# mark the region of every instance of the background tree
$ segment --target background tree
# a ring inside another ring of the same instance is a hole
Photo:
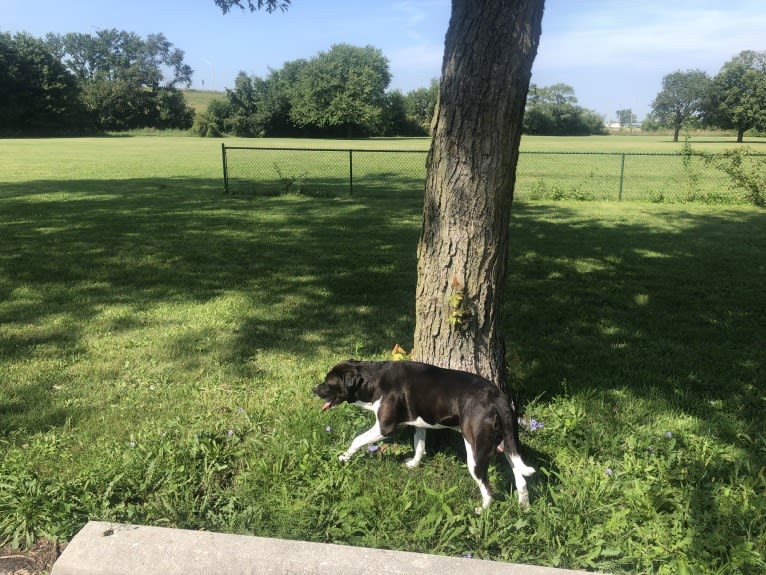
[[[176,89],[163,88],[159,90],[156,95],[156,119],[152,127],[160,129],[171,129],[175,128],[186,129],[190,128],[193,124],[195,113],[193,109],[189,107],[182,92]]]
[[[409,135],[413,128],[408,121],[405,102],[405,98],[401,90],[395,89],[384,94],[380,134],[386,136]]]
[[[336,44],[329,51],[321,52],[307,62],[298,75],[292,90],[290,116],[295,125],[302,127],[315,127],[321,130],[340,133],[350,138],[355,132],[372,133],[381,127],[383,110],[385,103],[385,92],[391,80],[388,61],[379,49],[369,46],[362,48],[344,44]]]
[[[301,116],[301,123],[295,122],[300,113],[292,107],[301,104],[301,98],[311,99],[311,94],[302,92],[307,78],[311,83],[316,76],[321,77],[313,86],[322,85],[335,86],[328,90],[346,90],[337,87],[341,83],[329,80],[337,75],[338,69],[335,63],[331,65],[315,64],[313,60],[300,59],[286,62],[280,70],[270,70],[267,77],[250,76],[241,71],[236,78],[234,88],[226,91],[227,106],[223,107],[216,103],[215,110],[209,110],[198,118],[193,131],[199,135],[219,136],[226,131],[242,137],[317,135],[333,136],[342,133],[348,136],[348,125],[343,122],[331,122],[321,125],[317,118],[321,114],[332,112],[328,103],[333,98],[326,98],[323,104],[317,103],[313,112],[317,117]],[[361,108],[367,105],[373,110],[367,110],[366,121],[352,122],[352,130],[362,131],[371,135],[423,135],[427,133],[420,121],[408,113],[408,99],[398,90],[386,92],[381,96],[379,89],[375,97],[356,104]],[[356,76],[348,80],[358,88],[360,83],[355,81],[368,65],[367,58],[370,49],[383,70],[381,86],[389,75],[387,71],[387,62],[381,59],[379,50],[369,47],[364,49],[351,47],[353,54],[348,67]],[[433,109],[432,103],[430,109],[432,115]]]
[[[416,298],[415,356],[419,360],[478,373],[505,387],[507,376],[504,330],[504,310],[509,240],[509,224],[525,104],[541,30],[544,0],[453,0],[450,22],[446,36],[438,103],[433,123],[434,131],[427,163],[423,226],[418,248],[418,275]],[[243,0],[215,0],[225,11],[234,6],[244,7]],[[265,4],[277,7],[277,1],[247,0],[247,6],[254,10]]]
[[[45,41],[78,80],[85,105],[95,118],[99,128],[117,130],[145,127],[164,127],[191,128],[193,113],[186,105],[177,90],[179,84],[190,84],[193,70],[183,62],[184,52],[172,46],[163,34],[151,34],[144,40],[138,34],[112,29],[97,31],[93,34],[71,33],[63,35],[48,35]]]
[[[81,127],[82,114],[78,98],[79,93],[75,79],[48,48],[44,42],[29,35],[0,33],[0,129],[8,133],[23,132],[48,133]]]
[[[670,127],[674,130],[673,141],[678,143],[680,130],[686,125],[700,118],[711,86],[711,79],[703,70],[696,70],[683,71],[679,70],[663,77],[662,82],[662,89],[651,104],[653,118],[657,121],[660,126]]]
[[[749,129],[766,129],[766,52],[744,51],[725,63],[713,80],[710,99],[707,105],[706,121],[724,129],[731,128],[737,130],[737,142],[743,142],[744,134]]]
[[[221,98],[214,98],[208,105],[206,111],[195,115],[192,130],[194,134],[204,137],[222,137],[226,131],[225,122],[231,115],[230,105],[227,99]]]
[[[269,136],[292,136],[301,135],[301,129],[296,127],[291,118],[292,98],[294,87],[301,72],[308,62],[303,59],[286,62],[280,70],[271,70],[265,79],[255,76],[250,77],[244,72],[240,72],[235,80],[234,89],[227,89],[226,96],[228,102],[226,107],[218,106],[213,111],[220,121],[220,130],[246,137]]]
[[[269,78],[269,100],[267,105],[270,112],[269,123],[269,135],[278,136],[296,135],[296,128],[292,122],[290,113],[292,104],[292,90],[307,62],[304,58],[285,62],[281,69],[271,71]]]
[[[633,125],[637,123],[637,118],[630,107],[626,109],[618,109],[616,113],[618,121],[621,127],[627,127],[632,130]]]
[[[240,137],[252,137],[262,135],[261,127],[256,116],[259,106],[259,100],[263,91],[262,80],[256,77],[251,77],[241,70],[235,79],[234,88],[225,90],[229,104],[228,108],[229,114],[224,123],[226,131]]]
[[[405,108],[408,118],[422,128],[424,134],[430,134],[431,126],[438,97],[439,84],[437,79],[432,79],[430,83],[429,87],[417,88],[407,93],[405,97]]]
[[[530,85],[524,118],[524,129],[525,133],[536,135],[590,135],[606,133],[603,118],[593,111],[578,106],[574,88],[566,84],[560,83],[547,87],[539,87],[534,84]]]

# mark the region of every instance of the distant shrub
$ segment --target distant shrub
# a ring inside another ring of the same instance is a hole
[[[202,137],[221,137],[223,134],[219,128],[215,117],[208,111],[196,115],[191,130],[192,134]]]

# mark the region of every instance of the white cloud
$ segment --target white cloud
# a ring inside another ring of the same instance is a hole
[[[704,3],[686,3],[681,6],[668,2],[648,2],[633,10],[604,9],[590,12],[566,15],[567,27],[561,26],[562,14],[546,13],[553,21],[551,34],[545,34],[545,22],[536,66],[555,69],[580,68],[605,68],[619,66],[647,69],[664,68],[670,73],[676,69],[698,67],[714,72],[726,61],[742,50],[763,48],[763,31],[766,27],[766,11],[753,9],[751,4],[734,2],[727,3],[725,8],[703,8]],[[564,9],[564,4],[553,6]]]

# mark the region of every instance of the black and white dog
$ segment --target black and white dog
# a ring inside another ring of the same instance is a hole
[[[482,508],[487,508],[493,499],[488,479],[488,466],[495,449],[502,449],[512,468],[520,505],[529,505],[525,476],[533,475],[535,469],[525,465],[520,456],[517,423],[516,418],[506,398],[499,389],[484,378],[467,372],[446,369],[423,363],[408,361],[391,361],[379,362],[350,360],[336,365],[328,372],[323,383],[312,391],[325,401],[321,409],[326,410],[345,401],[372,410],[376,417],[375,425],[355,438],[340,460],[345,462],[362,447],[392,434],[397,426],[402,424],[415,426],[414,457],[405,463],[410,469],[417,466],[425,452],[426,429],[451,428],[460,431],[465,441],[468,470],[480,489],[483,500]]]

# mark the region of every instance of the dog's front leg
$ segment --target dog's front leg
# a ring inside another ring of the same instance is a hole
[[[382,439],[385,437],[381,432],[380,425],[377,419],[372,428],[356,437],[352,442],[347,451],[338,457],[341,462],[347,462],[361,447]]]
[[[414,435],[414,456],[405,462],[406,466],[411,469],[418,466],[422,457],[425,453],[426,428],[416,427]]]

